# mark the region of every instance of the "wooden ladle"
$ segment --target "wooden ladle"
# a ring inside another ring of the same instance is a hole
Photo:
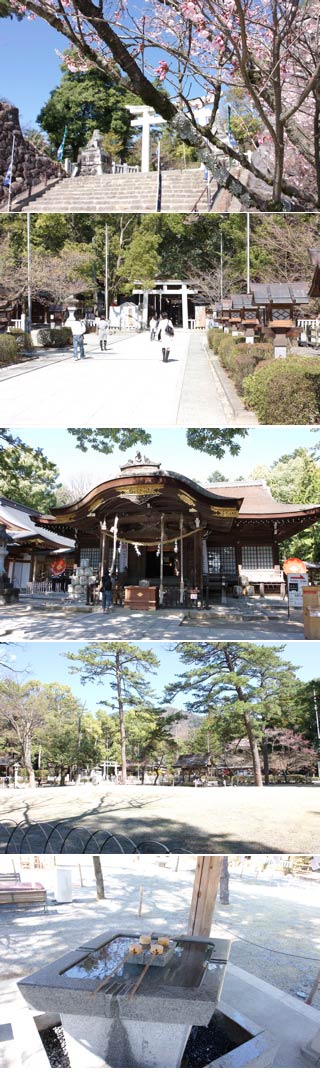
[[[155,944],[151,949],[151,955],[148,961],[133,987],[129,993],[129,999],[132,999],[136,993],[146,974],[155,959],[160,956],[164,953],[164,947],[159,944]]]
[[[129,949],[127,953],[117,964],[99,983],[95,990],[92,993],[93,996],[97,994],[105,985],[106,983],[118,970],[132,955],[134,953],[138,954],[142,953],[142,946],[139,944],[132,944]]]

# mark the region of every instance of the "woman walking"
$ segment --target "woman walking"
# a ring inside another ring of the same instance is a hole
[[[161,315],[157,331],[157,337],[161,345],[162,355],[162,359],[164,362],[168,362],[170,351],[170,340],[174,335],[174,330],[172,322],[166,314],[161,314]]]
[[[100,590],[102,594],[102,612],[110,611],[112,603],[112,580],[110,575],[108,571],[104,571],[101,582],[101,586]]]
[[[102,352],[107,350],[107,338],[108,322],[106,318],[102,316],[98,316],[96,319],[96,325],[98,333],[100,348]]]

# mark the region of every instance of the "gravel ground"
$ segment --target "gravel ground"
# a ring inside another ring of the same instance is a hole
[[[62,1027],[57,1027],[40,1032],[41,1039],[49,1060],[51,1067],[58,1068],[66,1068],[70,1067],[70,1062],[66,1046],[65,1039]]]

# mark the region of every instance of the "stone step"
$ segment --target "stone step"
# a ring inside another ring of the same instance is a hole
[[[31,204],[35,211],[44,212],[50,211],[59,212],[104,212],[111,208],[113,212],[156,212],[157,186],[157,173],[136,174],[89,176],[80,176],[73,179],[65,179],[57,185],[44,193],[34,193]],[[162,176],[162,191],[161,210],[167,212],[190,212],[194,210],[206,212],[208,207],[204,174],[201,169],[164,172]],[[212,194],[215,187],[212,183]]]

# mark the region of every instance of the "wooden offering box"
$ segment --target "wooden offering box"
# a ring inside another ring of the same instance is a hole
[[[125,588],[125,606],[135,610],[156,610],[159,606],[159,590],[158,586],[130,586]]]

